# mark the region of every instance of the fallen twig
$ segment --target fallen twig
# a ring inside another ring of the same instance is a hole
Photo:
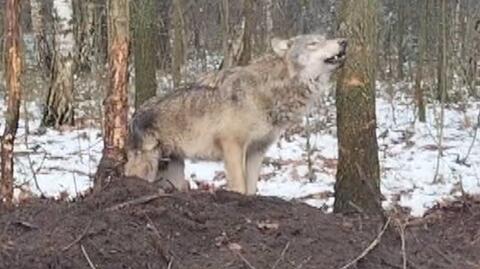
[[[346,269],[350,267],[355,264],[363,258],[379,244],[382,237],[388,227],[391,220],[391,217],[389,217],[384,225],[382,229],[377,236],[371,243],[361,254],[351,261],[339,269]]]
[[[63,248],[62,247],[62,252],[66,251],[72,247],[74,245],[81,241],[85,235],[86,235],[90,228],[92,223],[93,223],[93,220],[90,220],[83,232],[73,241],[69,244]]]
[[[234,251],[235,254],[240,257],[240,258],[248,267],[248,268],[252,269],[256,269],[244,256],[239,252],[241,251]]]
[[[88,254],[85,249],[83,245],[81,245],[81,249],[83,254],[87,261],[91,269],[96,269],[95,265],[93,263],[89,257]]]
[[[290,243],[290,241],[288,242],[287,243],[282,251],[280,256],[275,263],[272,268],[273,269],[275,269],[277,267],[281,260],[283,260],[283,259],[285,255],[287,250],[288,250]]]
[[[106,211],[114,211],[122,209],[130,206],[148,203],[156,199],[164,197],[170,197],[173,195],[162,193],[159,193],[151,195],[146,195],[132,200],[117,204],[106,209]]]

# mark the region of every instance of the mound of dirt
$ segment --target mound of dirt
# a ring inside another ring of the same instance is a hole
[[[113,183],[102,193],[89,196],[73,203],[36,200],[10,210],[0,209],[0,268],[112,268],[245,269],[297,269],[340,268],[361,255],[363,257],[349,268],[403,268],[404,259],[408,268],[480,269],[480,202],[472,200],[455,203],[449,207],[436,209],[430,212],[425,219],[413,220],[404,233],[400,232],[398,221],[391,219],[389,229],[382,234],[383,221],[359,216],[345,216],[323,213],[319,210],[300,203],[290,203],[277,198],[257,197],[247,197],[224,191],[214,193],[200,192],[169,194],[157,194],[153,185],[142,181],[125,179]],[[377,238],[378,246],[371,243]],[[405,242],[402,252],[402,237]]]

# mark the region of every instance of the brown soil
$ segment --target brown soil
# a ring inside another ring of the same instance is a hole
[[[123,180],[111,184],[103,193],[89,196],[73,203],[38,200],[32,201],[12,210],[0,209],[0,268],[167,268],[190,269],[219,268],[234,269],[297,269],[340,268],[362,253],[378,235],[383,225],[382,221],[358,216],[345,216],[323,213],[319,210],[300,203],[291,203],[276,198],[256,197],[246,197],[232,193],[221,191],[215,193],[199,192],[182,193],[147,199],[140,204],[138,198],[154,194],[154,187],[145,182],[132,180]],[[389,228],[381,237],[378,245],[350,268],[403,268],[403,252],[407,257],[407,268],[480,269],[480,202],[474,198],[432,210],[426,218],[411,220],[404,234],[405,248],[402,252],[399,219],[391,219]],[[127,201],[138,201],[125,207],[120,206]]]

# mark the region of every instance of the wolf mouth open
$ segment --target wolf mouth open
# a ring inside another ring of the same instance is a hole
[[[342,49],[339,53],[329,58],[325,59],[325,63],[332,64],[336,64],[341,63],[345,60],[346,56],[346,52],[345,49]]]

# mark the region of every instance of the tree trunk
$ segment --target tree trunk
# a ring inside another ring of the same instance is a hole
[[[448,51],[447,39],[448,27],[446,19],[447,15],[446,4],[443,0],[438,2],[439,8],[440,17],[439,32],[439,47],[437,71],[437,97],[439,101],[444,102],[448,99],[447,88],[448,90],[448,59],[447,55]]]
[[[38,64],[41,70],[43,70],[43,74],[45,78],[50,78],[51,76],[53,56],[52,45],[53,42],[47,33],[53,30],[50,23],[49,24],[44,16],[46,10],[47,5],[41,0],[30,0],[31,10],[31,14],[32,28],[35,38],[36,55]]]
[[[94,44],[93,35],[92,35],[94,27],[94,16],[95,8],[93,0],[73,0],[73,10],[74,26],[75,38],[77,46],[77,59],[78,67],[79,71],[83,72],[87,72],[91,71],[92,58],[92,53]]]
[[[243,11],[244,21],[245,21],[244,26],[242,42],[242,49],[238,59],[237,65],[242,66],[248,65],[252,57],[252,40],[254,24],[254,4],[255,6],[254,0],[244,0],[244,7]]]
[[[156,81],[156,46],[154,37],[157,33],[155,20],[157,15],[155,11],[155,0],[141,0],[139,1],[131,2],[133,29],[134,62],[135,72],[135,107],[137,108],[147,100],[156,95],[156,90],[157,86]]]
[[[42,125],[48,127],[53,127],[58,128],[64,125],[74,125],[74,120],[73,94],[74,80],[73,76],[74,70],[74,62],[75,40],[73,33],[73,27],[71,23],[73,16],[73,11],[72,0],[54,0],[55,24],[55,50],[56,54],[54,57],[53,70],[42,121]]]
[[[169,13],[171,6],[170,1],[156,1],[159,6],[157,7],[158,13],[157,17],[159,17],[158,24],[159,24],[158,35],[155,36],[158,38],[158,55],[156,56],[158,60],[158,66],[162,71],[166,71],[171,66],[172,56],[171,52],[170,39],[171,19]]]
[[[232,65],[232,59],[230,56],[230,42],[231,44],[230,35],[230,17],[229,0],[222,0],[220,6],[221,4],[221,12],[222,44],[222,48],[223,56],[222,67],[228,67]]]
[[[343,213],[356,211],[360,211],[366,214],[382,215],[379,171],[378,148],[376,137],[375,92],[376,41],[377,33],[376,25],[377,7],[377,0],[344,0],[339,15],[340,22],[339,36],[345,36],[349,38],[348,56],[345,64],[338,77],[336,95],[339,158],[336,178],[334,211]]]
[[[173,51],[172,68],[172,72],[174,87],[177,87],[180,83],[182,74],[181,69],[184,63],[185,53],[185,45],[184,34],[185,24],[183,14],[183,0],[173,0],[173,24],[174,30]]]
[[[107,62],[108,44],[107,13],[106,0],[92,0],[94,6],[93,15],[93,19],[94,27],[92,37],[93,37],[94,51],[94,57],[93,57],[96,62],[96,64],[103,65]]]
[[[418,45],[417,68],[415,76],[415,97],[418,114],[419,122],[426,122],[426,113],[424,101],[424,96],[422,83],[423,83],[424,66],[425,58],[425,54],[427,42],[427,18],[429,6],[429,0],[424,0],[424,5],[421,9],[423,10],[420,17],[420,29],[418,37]]]
[[[405,0],[397,1],[398,18],[397,27],[397,34],[396,32],[397,40],[398,61],[397,64],[397,80],[404,80],[404,73],[403,66],[405,62],[405,48],[404,44],[406,28],[407,28],[405,21],[406,19],[406,6],[407,4]]]
[[[1,161],[0,173],[1,171],[0,190],[0,201],[10,205],[13,198],[14,166],[13,159],[14,143],[18,126],[21,92],[21,87],[20,78],[22,70],[21,49],[20,16],[20,0],[6,0],[5,5],[5,31],[5,45],[6,53],[5,58],[6,66],[5,64],[6,71],[5,76],[8,94],[7,103],[6,119],[4,132],[1,141],[1,151],[0,153]]]
[[[128,107],[128,68],[129,46],[129,9],[128,0],[108,0],[108,29],[109,51],[108,55],[109,63],[109,83],[106,98],[104,102],[104,146],[102,158],[95,176],[94,188],[97,192],[102,189],[110,178],[119,176],[123,173],[122,168],[125,161],[125,145],[127,133]]]
[[[270,44],[273,37],[273,16],[272,18],[273,12],[273,0],[266,0],[266,8],[265,6],[266,12],[266,16],[265,20],[266,26],[266,40],[265,42],[267,51],[271,51],[271,48]]]

